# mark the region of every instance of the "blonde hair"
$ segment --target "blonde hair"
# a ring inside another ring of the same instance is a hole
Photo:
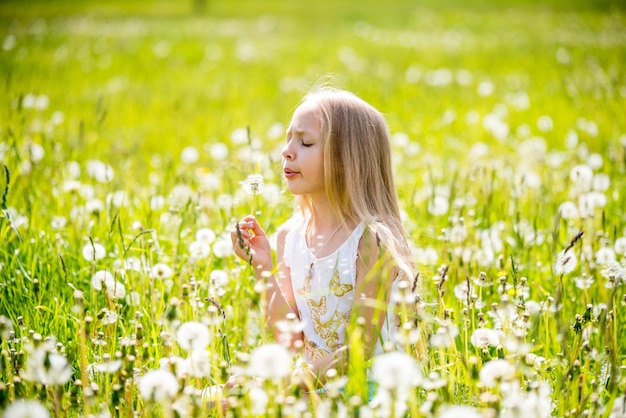
[[[398,267],[406,276],[407,280],[412,281],[414,273],[412,255],[401,219],[398,200],[392,174],[390,134],[385,118],[378,110],[352,93],[328,87],[318,87],[307,94],[301,102],[313,102],[318,108],[321,126],[321,134],[324,145],[323,156],[324,178],[324,187],[332,208],[343,227],[362,221],[366,222],[379,243],[390,253]],[[303,212],[310,211],[310,206],[305,197],[297,197],[296,202]]]

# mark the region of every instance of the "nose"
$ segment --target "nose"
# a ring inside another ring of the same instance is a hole
[[[281,154],[285,160],[293,160],[294,156],[293,152],[290,145],[291,143],[292,142],[288,142],[283,148]]]

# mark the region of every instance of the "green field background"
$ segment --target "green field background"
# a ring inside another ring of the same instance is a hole
[[[89,363],[117,350],[116,340],[135,332],[138,321],[149,335],[142,370],[158,367],[160,319],[175,296],[183,301],[191,279],[200,281],[198,297],[212,295],[207,278],[214,269],[228,270],[232,278],[220,303],[231,306],[227,324],[231,352],[248,351],[253,343],[246,334],[257,296],[247,273],[233,257],[213,256],[191,266],[187,250],[195,229],[207,227],[222,235],[242,216],[254,212],[271,233],[291,214],[292,201],[282,184],[279,152],[293,111],[306,91],[321,81],[355,92],[385,114],[393,137],[396,180],[408,231],[418,249],[432,248],[439,257],[433,265],[419,259],[424,299],[431,303],[433,319],[451,313],[462,330],[464,305],[454,297],[453,287],[483,271],[494,280],[502,276],[517,287],[520,275],[528,279],[528,298],[542,303],[552,297],[564,298],[558,322],[551,321],[553,312],[546,312],[532,329],[533,351],[550,360],[538,376],[552,383],[555,416],[580,416],[585,408],[598,416],[609,416],[612,401],[624,393],[625,354],[623,285],[611,293],[592,254],[626,235],[626,3],[619,1],[379,1],[219,0],[195,1],[4,1],[0,1],[0,204],[0,314],[10,319],[20,338],[32,331],[58,337],[75,367],[79,364],[78,323],[72,309],[75,288],[87,294],[85,312],[95,317],[110,302],[89,288],[92,274],[131,254],[170,264],[177,274],[170,287],[156,292],[138,279],[136,287],[144,299],[140,306],[116,305],[121,320],[115,327],[96,325],[110,340],[109,347],[90,347]],[[604,205],[584,219],[566,221],[558,216],[561,203],[579,198],[572,186],[571,169],[595,161],[594,171],[609,178]],[[449,378],[444,402],[481,406],[471,374],[461,366],[455,353],[433,352],[427,367]],[[589,344],[607,360],[590,360],[583,350],[566,351],[565,337],[580,349],[575,316],[600,303],[617,308]],[[464,260],[446,237],[452,227],[464,223],[468,226],[467,250],[478,251],[485,242],[483,231],[502,233],[504,246],[488,264]],[[585,233],[574,245],[580,262],[572,275],[594,278],[593,286],[583,291],[571,280],[558,278],[552,267],[557,253],[567,247],[579,230]],[[279,192],[271,197],[242,195],[241,184],[249,174],[259,174]],[[86,163],[97,159],[109,165],[116,174],[110,181],[100,183],[87,175]],[[104,206],[89,213],[84,194],[65,191],[69,180],[80,180]],[[88,242],[104,243],[109,256],[98,264],[85,261],[80,250]],[[614,373],[603,389],[595,382],[572,376],[575,361],[587,375],[597,375],[609,365]],[[436,269],[442,264],[450,266],[449,291],[438,294]],[[179,185],[189,186],[197,197],[182,204],[171,199]],[[16,398],[4,369],[1,407]],[[445,196],[451,207],[442,214],[431,208],[436,196]],[[164,210],[150,210],[150,198],[159,194],[169,200]],[[483,296],[489,307],[500,300],[497,284]],[[197,161],[181,162],[181,153],[190,146],[199,152]],[[114,192],[126,193],[125,205],[115,207],[108,201]],[[222,365],[221,374],[197,385],[223,383],[227,370]],[[455,344],[467,353],[470,327]],[[213,145],[223,144],[229,155],[215,158]],[[83,168],[79,177],[70,176],[69,161]],[[180,309],[181,321],[198,314],[188,307]],[[51,226],[56,217],[64,217],[68,224],[59,230]],[[32,144],[42,147],[44,158],[34,158]],[[157,231],[157,245],[148,241],[147,229]],[[114,384],[104,378],[102,400]],[[70,415],[81,409],[63,398]],[[47,400],[35,385],[25,391]],[[468,317],[476,318],[480,309],[472,307]],[[133,402],[129,409],[142,410],[141,402]],[[42,106],[27,105],[38,97]],[[5,336],[2,350],[11,351]],[[224,207],[224,196],[235,200]],[[623,267],[625,255],[616,254]]]

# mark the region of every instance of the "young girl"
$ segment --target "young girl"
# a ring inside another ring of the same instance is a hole
[[[287,142],[282,152],[284,176],[290,192],[296,196],[297,211],[277,232],[276,267],[273,262],[270,244],[265,232],[254,217],[248,216],[242,219],[231,233],[235,253],[253,266],[256,278],[268,282],[265,303],[268,323],[276,338],[280,340],[279,322],[292,314],[300,320],[304,328],[291,342],[291,349],[299,350],[319,385],[330,368],[346,373],[347,335],[351,321],[359,320],[363,327],[367,357],[382,352],[384,343],[391,342],[395,324],[393,308],[389,306],[392,289],[402,277],[410,281],[413,277],[412,258],[400,217],[398,201],[393,181],[389,132],[384,116],[367,103],[350,92],[329,88],[320,88],[307,95],[295,111],[287,131]]]

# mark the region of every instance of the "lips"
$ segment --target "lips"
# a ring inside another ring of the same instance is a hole
[[[292,170],[288,168],[284,168],[284,175],[286,179],[290,179],[293,178],[299,174],[299,172]]]

